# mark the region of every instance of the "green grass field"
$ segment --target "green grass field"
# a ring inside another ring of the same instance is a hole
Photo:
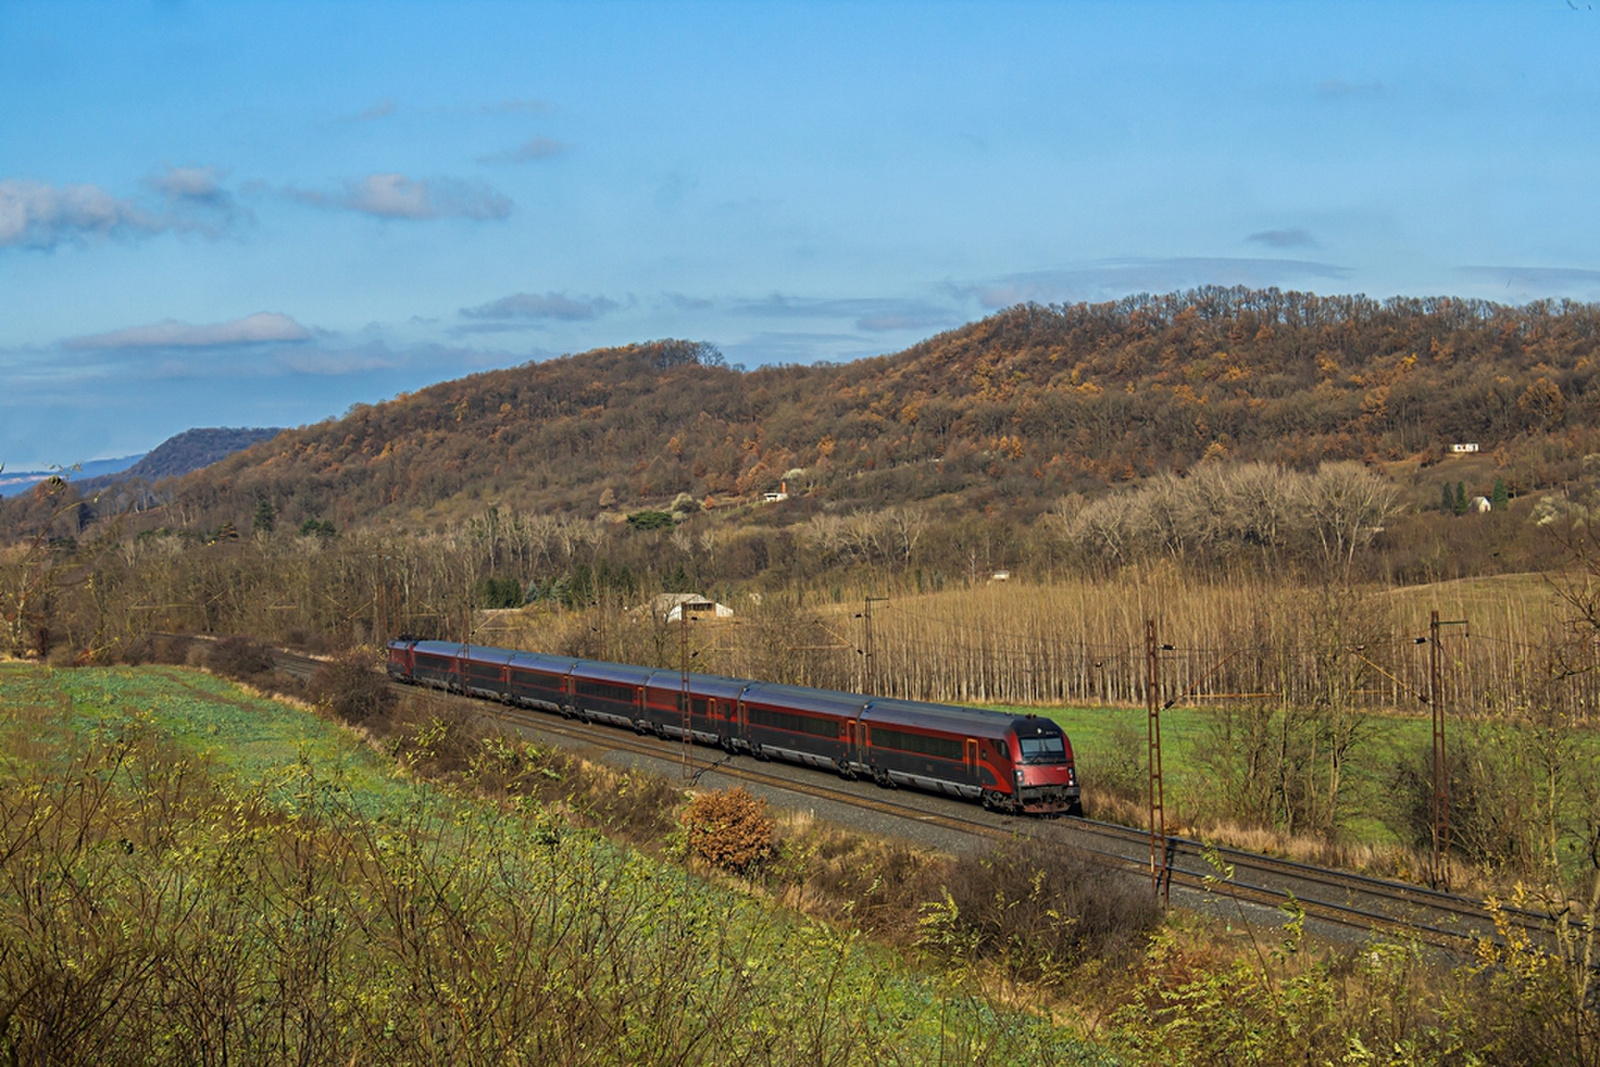
[[[1348,810],[1341,829],[1352,842],[1388,846],[1398,842],[1385,820],[1389,784],[1399,763],[1427,752],[1431,745],[1431,721],[1423,716],[1370,715],[1364,720],[1363,735],[1347,772]],[[1005,708],[1000,710],[1045,714],[1061,725],[1072,741],[1079,775],[1086,791],[1104,785],[1143,797],[1147,779],[1148,717],[1144,708],[1108,707],[1078,708]],[[1213,773],[1206,763],[1205,750],[1217,731],[1218,715],[1202,708],[1176,707],[1161,712],[1163,769],[1169,817],[1190,821],[1218,814]]]
[[[969,990],[962,972],[928,976],[850,934],[721,887],[570,825],[533,803],[499,807],[409,780],[347,729],[194,671],[157,667],[61,670],[0,664],[0,832],[8,875],[0,880],[0,1001],[16,1008],[0,1025],[0,1049],[28,1062],[136,1047],[165,1062],[278,1061],[685,1063],[755,1062],[1020,1063],[1104,1062],[1102,1055],[1036,1015],[994,1008]]]

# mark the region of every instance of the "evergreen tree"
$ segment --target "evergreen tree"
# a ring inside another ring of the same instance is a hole
[[[1497,477],[1494,483],[1491,496],[1491,505],[1494,510],[1500,510],[1507,507],[1509,498],[1508,489],[1504,477]]]
[[[270,500],[263,497],[258,502],[253,521],[253,530],[260,533],[269,534],[273,532],[275,526],[276,510]]]
[[[1453,505],[1453,513],[1459,516],[1467,514],[1467,499],[1464,486],[1464,482],[1458,481],[1456,487],[1454,504]]]
[[[1454,494],[1449,482],[1441,483],[1441,510],[1447,513],[1454,512]]]

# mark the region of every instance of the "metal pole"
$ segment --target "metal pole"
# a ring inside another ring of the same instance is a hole
[[[1448,776],[1442,672],[1441,626],[1464,623],[1442,623],[1436,609],[1430,614],[1430,685],[1429,694],[1432,716],[1433,738],[1433,821],[1432,836],[1433,886],[1449,890],[1448,850],[1450,842]]]
[[[1150,865],[1153,893],[1165,901],[1169,899],[1170,882],[1167,877],[1165,824],[1164,819],[1164,788],[1162,768],[1159,689],[1160,685],[1159,652],[1155,619],[1149,618],[1146,627],[1146,647],[1147,663],[1146,698],[1148,721],[1149,808],[1150,828]]]
[[[688,781],[693,779],[693,755],[689,637],[690,614],[685,603],[680,605],[680,631],[681,673],[680,706],[682,730],[681,763],[683,780]]]
[[[877,695],[879,691],[879,683],[877,675],[871,608],[873,602],[886,602],[889,598],[866,596],[864,600],[864,609],[862,615],[864,626],[864,663],[863,692],[869,695]]]

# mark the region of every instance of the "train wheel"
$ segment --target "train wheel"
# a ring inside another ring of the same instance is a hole
[[[856,772],[847,761],[840,760],[836,762],[836,768],[837,772],[841,778],[848,781],[853,781],[858,777]]]
[[[718,743],[720,748],[729,754],[733,754],[737,751],[733,738],[729,736],[720,736]]]
[[[765,751],[764,747],[758,743],[753,743],[751,747],[751,753],[756,760],[761,761],[767,761],[771,758]]]
[[[872,773],[873,780],[879,787],[891,789],[896,787],[886,771],[880,768],[873,768]]]

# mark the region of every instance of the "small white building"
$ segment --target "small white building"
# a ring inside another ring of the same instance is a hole
[[[1475,442],[1469,442],[1465,443],[1455,443],[1450,446],[1450,451],[1454,454],[1467,454],[1479,452],[1480,448],[1479,444]]]
[[[691,618],[731,618],[734,614],[733,608],[711,600],[698,593],[665,593],[655,597],[652,603],[652,610],[667,622],[679,622],[686,610]]]

